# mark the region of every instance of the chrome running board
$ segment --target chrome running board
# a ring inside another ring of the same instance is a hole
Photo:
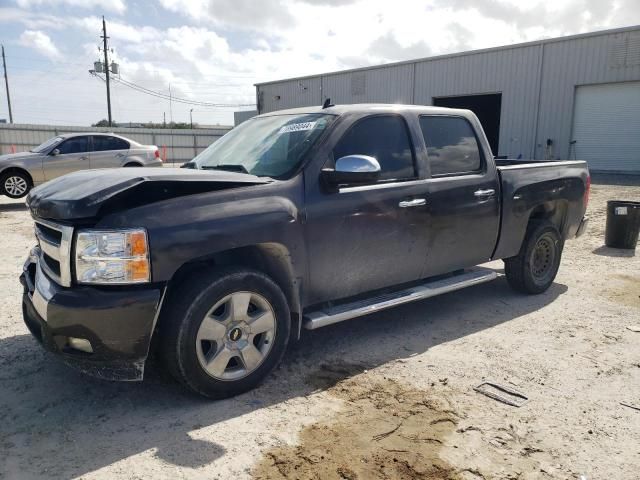
[[[361,316],[366,315],[399,305],[416,301],[440,295],[464,288],[493,280],[497,277],[496,272],[490,269],[480,267],[476,267],[443,279],[428,281],[422,284],[399,291],[385,294],[375,297],[346,304],[339,305],[308,313],[304,315],[304,327],[309,330],[317,329],[329,325]]]

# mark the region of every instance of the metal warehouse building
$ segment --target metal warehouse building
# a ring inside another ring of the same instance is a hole
[[[446,106],[471,109],[478,115],[485,129],[495,155],[533,159],[548,159],[573,158],[587,160],[592,171],[601,171],[640,174],[640,26],[630,27],[513,45],[271,82],[256,84],[258,111],[262,113],[288,108],[322,104],[327,97],[335,104],[366,103],[398,103]]]

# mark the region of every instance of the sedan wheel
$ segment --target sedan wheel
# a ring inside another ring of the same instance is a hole
[[[199,327],[196,339],[196,352],[201,366],[209,375],[218,380],[238,380],[248,375],[261,365],[271,349],[276,330],[276,322],[273,308],[263,296],[252,292],[235,292],[225,297],[215,304],[207,313]]]
[[[15,198],[19,198],[27,192],[28,188],[28,184],[26,180],[20,176],[14,175],[6,178],[3,186],[6,193],[10,196]]]

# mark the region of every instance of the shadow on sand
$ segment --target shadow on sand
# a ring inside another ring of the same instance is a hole
[[[622,257],[629,258],[635,256],[635,250],[627,249],[621,249],[613,248],[602,246],[593,250],[592,253],[602,256],[611,257]]]
[[[204,466],[227,454],[223,445],[192,438],[188,433],[205,427],[214,428],[221,422],[327,388],[345,378],[394,360],[425,352],[434,346],[490,328],[540,309],[567,291],[567,286],[555,283],[546,293],[535,296],[522,296],[511,291],[503,277],[492,282],[304,334],[301,341],[291,346],[281,365],[258,389],[231,399],[213,402],[192,395],[167,377],[152,360],[143,383],[111,383],[92,379],[65,367],[39,347],[29,335],[20,335],[0,340],[0,426],[0,478],[45,476],[59,478],[78,477],[150,449],[155,449],[156,456],[173,465],[191,467]]]
[[[7,211],[25,211],[27,208],[25,203],[23,202],[17,202],[13,203],[0,203],[0,212]]]

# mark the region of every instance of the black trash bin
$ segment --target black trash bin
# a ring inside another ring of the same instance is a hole
[[[607,213],[605,243],[607,247],[635,250],[638,239],[640,228],[640,202],[624,201],[607,201]]]

